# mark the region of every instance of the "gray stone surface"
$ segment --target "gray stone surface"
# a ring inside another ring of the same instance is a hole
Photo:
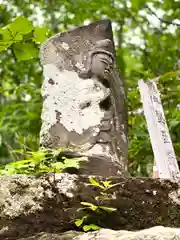
[[[72,231],[67,232],[62,234],[58,234],[42,233],[35,236],[33,236],[26,238],[22,238],[18,240],[26,240],[24,239],[31,240],[83,240],[180,240],[180,228],[167,228],[160,226],[155,227],[135,232],[131,231],[125,231],[121,230],[119,231],[115,231],[108,229],[102,229],[98,231],[95,232],[83,233]]]

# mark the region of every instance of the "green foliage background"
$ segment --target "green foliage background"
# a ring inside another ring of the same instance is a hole
[[[151,174],[153,160],[153,156],[145,121],[143,114],[141,110],[142,106],[140,99],[137,82],[140,79],[149,79],[161,76],[158,85],[173,143],[177,156],[180,156],[180,36],[180,1],[174,0],[166,0],[162,1],[156,0],[147,1],[143,0],[133,0],[129,1],[123,0],[75,0],[77,1],[65,0],[58,1],[52,0],[39,1],[29,0],[5,0],[0,5],[0,164],[21,159],[21,155],[17,152],[12,152],[13,149],[20,149],[36,151],[38,148],[38,141],[41,122],[40,118],[42,99],[41,101],[40,89],[42,81],[42,69],[39,62],[38,55],[40,44],[49,36],[76,26],[96,20],[108,18],[112,21],[116,46],[118,66],[126,82],[128,98],[129,118],[129,169],[132,175],[138,175],[147,176]]]

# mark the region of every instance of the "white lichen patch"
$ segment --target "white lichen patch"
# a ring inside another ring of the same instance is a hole
[[[70,198],[71,198],[75,195],[73,193],[77,188],[77,183],[76,183],[78,179],[77,175],[70,175],[66,173],[62,173],[60,174],[56,174],[56,180],[58,176],[58,182],[56,184],[57,189],[61,195],[62,194],[63,194]]]
[[[85,70],[84,64],[79,62],[78,62],[74,65],[80,70]]]
[[[177,191],[173,191],[169,193],[169,197],[172,202],[177,204],[180,205],[180,189],[175,190]]]
[[[154,197],[157,193],[157,191],[154,190],[153,193]]]
[[[103,89],[96,88],[95,84],[93,79],[89,79],[83,80],[79,78],[76,72],[72,71],[60,71],[55,65],[51,64],[44,65],[44,77],[45,77],[42,88],[42,96],[45,97],[43,105],[42,116],[42,120],[45,125],[42,130],[46,131],[48,129],[59,121],[69,132],[74,131],[81,134],[90,127],[96,126],[100,124],[100,122],[104,115],[104,111],[99,108],[99,103],[104,96],[104,92]],[[81,108],[82,104],[87,102],[91,103],[86,108]],[[57,120],[57,112],[60,116],[60,120]]]
[[[101,155],[101,154],[105,157],[112,157],[112,154],[110,154],[110,147],[108,145],[104,145],[104,146],[100,144],[95,144],[91,149],[84,153],[88,155],[88,156],[95,155],[93,154]]]
[[[126,143],[127,142],[127,138],[124,132],[121,132],[121,136],[124,142]]]
[[[4,218],[3,217],[7,218],[12,219],[19,216],[23,213],[24,214],[31,214],[36,212],[37,211],[41,211],[43,208],[43,202],[45,198],[50,199],[54,198],[54,194],[49,187],[48,181],[46,184],[46,181],[42,179],[38,179],[24,175],[15,175],[10,177],[4,176],[6,177],[1,177],[1,181],[4,183],[0,185],[0,218]],[[43,187],[47,184],[46,188]]]
[[[61,45],[65,50],[69,50],[69,45],[67,43],[63,42]]]

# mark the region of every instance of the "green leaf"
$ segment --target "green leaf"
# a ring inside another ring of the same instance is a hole
[[[49,29],[45,28],[36,27],[33,34],[34,36],[33,41],[37,43],[41,43],[45,41],[46,40],[48,35]]]
[[[84,219],[82,218],[83,219],[78,219],[75,221],[75,225],[78,227],[82,225]]]
[[[74,167],[77,168],[78,166],[78,162],[76,160],[70,159],[65,159],[64,162],[64,164],[66,168],[70,167]]]
[[[92,210],[92,211],[96,211],[98,208],[99,207],[91,203],[85,202],[81,202],[82,205],[86,206]]]
[[[13,42],[11,32],[7,29],[9,28],[3,28],[5,29],[0,29],[0,52],[3,51],[9,47]]]
[[[169,129],[171,129],[179,125],[180,123],[180,121],[178,121],[174,119],[173,121],[172,119],[169,123]]]
[[[38,51],[35,45],[36,44],[30,43],[17,43],[13,45],[13,50],[16,57],[20,60],[26,60],[37,57],[38,55]]]
[[[105,188],[107,188],[111,186],[112,181],[102,181],[103,184]]]
[[[91,176],[89,178],[90,184],[87,184],[87,186],[90,185],[98,187],[102,189],[104,189],[104,186],[102,185]]]
[[[141,8],[146,1],[144,0],[133,0],[132,2],[131,0],[132,8],[135,10],[137,10]]]
[[[7,44],[3,43],[0,41],[0,52],[1,52],[7,49],[11,44]]]
[[[21,160],[19,161],[13,162],[6,165],[6,167],[13,166],[11,167],[15,167],[14,168],[23,166],[25,164],[29,164],[30,162],[30,160]]]
[[[35,162],[36,160],[40,161],[45,159],[46,152],[38,151],[36,152],[31,152],[32,157],[34,160]]]
[[[100,206],[98,207],[108,212],[112,212],[118,210],[115,208],[108,207]]]
[[[163,81],[162,82],[168,81],[172,79],[180,76],[180,71],[175,71],[177,72],[168,72],[161,76],[160,75],[159,82]]]
[[[100,226],[94,224],[90,224],[92,230],[98,230],[102,227],[98,227]]]
[[[87,206],[91,206],[89,207],[94,206],[94,204],[87,202],[81,202],[82,205]]]
[[[12,40],[12,35],[8,28],[6,27],[7,28],[0,29],[0,33],[1,37],[0,40],[3,41],[7,41]]]
[[[12,23],[8,25],[8,27],[11,31],[13,35],[18,34],[16,33],[26,34],[30,32],[34,29],[33,24],[26,18],[22,16],[18,17],[12,22]]]
[[[0,42],[2,41],[7,43],[10,44],[14,43],[18,41],[21,41],[23,39],[23,35],[20,33],[13,34],[9,28],[8,29],[8,25],[6,28],[2,29],[0,29]]]
[[[91,226],[89,225],[85,225],[84,224],[83,229],[85,232],[91,230]]]
[[[83,226],[83,230],[86,232],[90,230],[99,230],[100,228],[100,227],[94,224],[89,224],[91,225],[85,225]]]
[[[86,215],[84,216],[80,219],[76,219],[75,224],[75,225],[79,227],[81,225],[83,224],[81,223],[85,222],[83,221],[89,217],[89,215]]]
[[[18,33],[19,34],[16,34],[13,38],[13,42],[16,42],[24,40],[23,39],[23,35]]]
[[[61,162],[58,162],[51,164],[51,168],[52,167],[56,169],[64,169],[65,168],[65,164],[64,164]]]
[[[70,159],[66,158],[65,157],[64,164],[66,168],[70,167],[77,168],[78,170],[79,166],[79,165],[81,161],[85,161],[85,159],[83,158],[74,158]]]
[[[0,133],[0,148],[2,145],[2,135]]]

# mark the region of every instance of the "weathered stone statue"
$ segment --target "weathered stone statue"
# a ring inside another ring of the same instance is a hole
[[[63,154],[69,157],[78,156],[88,156],[88,162],[83,162],[79,171],[80,174],[85,174],[106,176],[110,176],[120,174],[125,175],[127,164],[127,151],[128,147],[127,138],[127,113],[124,87],[116,68],[115,53],[111,24],[109,20],[101,20],[86,26],[79,27],[63,33],[57,34],[49,39],[42,45],[40,56],[44,71],[44,80],[42,88],[43,101],[42,120],[42,126],[40,136],[40,144],[45,147],[52,148],[67,148],[71,149]]]

